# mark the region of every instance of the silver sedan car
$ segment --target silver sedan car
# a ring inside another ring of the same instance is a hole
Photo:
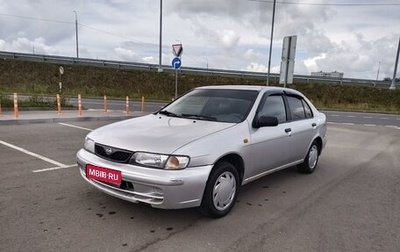
[[[205,214],[215,217],[221,217],[230,212],[236,201],[239,187],[263,176],[290,167],[297,166],[301,173],[311,173],[316,169],[319,157],[326,144],[327,117],[317,110],[305,96],[296,90],[276,87],[252,86],[207,86],[193,89],[155,113],[111,124],[92,131],[85,139],[84,147],[77,154],[77,161],[80,173],[85,180],[98,189],[110,195],[132,202],[142,202],[158,208],[171,209],[198,207]]]

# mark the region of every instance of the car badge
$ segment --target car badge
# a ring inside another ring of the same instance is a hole
[[[111,155],[113,153],[113,149],[111,147],[107,147],[106,146],[105,151],[107,155]]]

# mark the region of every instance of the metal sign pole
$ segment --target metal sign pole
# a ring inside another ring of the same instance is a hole
[[[178,94],[177,90],[178,84],[178,69],[176,69],[175,74],[175,100],[177,98]]]
[[[297,40],[297,36],[293,35],[295,36],[289,36],[284,38],[283,43],[282,52],[281,67],[280,71],[279,84],[284,84],[285,89],[286,88],[288,84],[292,84],[293,82],[294,63],[295,57],[296,46]]]
[[[396,58],[394,69],[393,78],[392,77],[392,82],[389,89],[392,90],[396,89],[395,84],[396,79],[397,67],[399,59],[400,49],[400,39],[399,37],[399,41],[398,48]]]
[[[272,21],[271,28],[270,46],[269,51],[268,69],[267,73],[267,77],[266,86],[269,86],[270,72],[271,64],[271,60],[272,50],[273,42],[274,28],[275,14],[276,0],[274,0],[273,5]]]
[[[177,87],[178,85],[178,69],[180,69],[181,65],[181,61],[180,56],[182,55],[183,49],[182,44],[173,44],[172,47],[173,50],[172,51],[175,56],[175,57],[172,61],[172,67],[176,70],[175,73],[175,94],[174,98],[176,99],[178,95]]]
[[[286,88],[287,87],[289,71],[290,53],[291,47],[292,37],[289,37],[288,42],[287,61],[285,73],[284,88]]]

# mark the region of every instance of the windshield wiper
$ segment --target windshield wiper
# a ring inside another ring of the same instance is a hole
[[[172,112],[165,110],[161,110],[163,111],[159,111],[158,113],[164,115],[172,117],[180,117],[180,116]]]
[[[191,114],[182,114],[182,117],[189,118],[204,120],[216,121],[217,119],[217,118],[205,115]]]

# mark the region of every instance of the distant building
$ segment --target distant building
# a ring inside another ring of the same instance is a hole
[[[327,77],[334,78],[343,78],[344,73],[335,71],[333,72],[326,72],[321,71],[317,72],[311,72],[311,76]]]

